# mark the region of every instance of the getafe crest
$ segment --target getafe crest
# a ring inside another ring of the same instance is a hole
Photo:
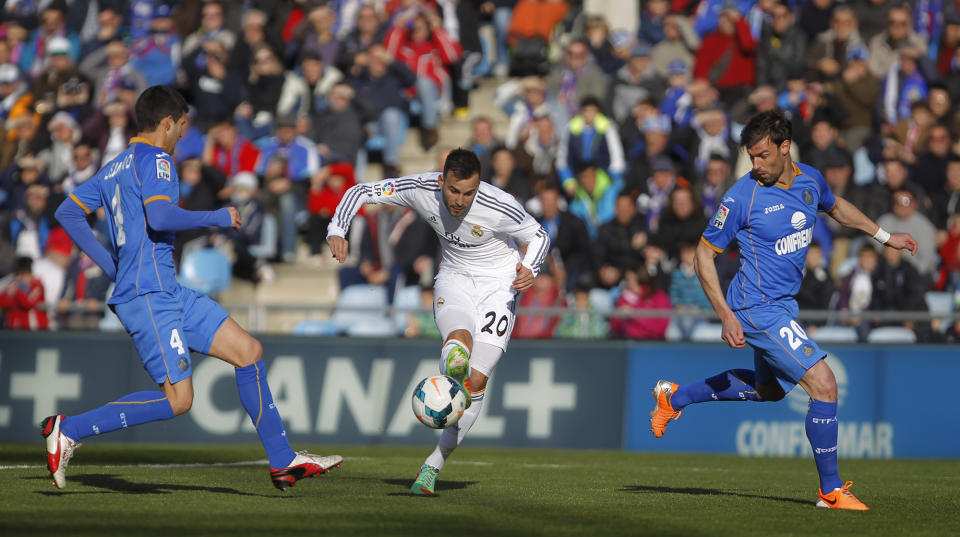
[[[484,232],[483,228],[479,225],[474,225],[472,231],[472,235],[477,238],[481,238],[484,234]]]
[[[813,192],[809,189],[803,189],[802,195],[804,202],[809,205],[813,205],[814,201],[814,197]]]

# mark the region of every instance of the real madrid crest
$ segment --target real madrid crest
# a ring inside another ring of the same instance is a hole
[[[481,238],[484,234],[484,232],[483,228],[479,225],[474,225],[472,231],[472,235],[477,238]]]
[[[438,298],[436,302],[438,306],[440,306],[444,304],[445,302],[444,298],[442,296]]]

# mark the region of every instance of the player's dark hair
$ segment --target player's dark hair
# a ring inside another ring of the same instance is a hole
[[[144,132],[155,131],[163,119],[169,116],[175,121],[179,121],[182,116],[188,113],[188,104],[182,95],[170,86],[152,86],[143,91],[137,100],[135,107],[135,112],[139,131]]]
[[[451,151],[444,162],[443,174],[445,178],[452,176],[458,179],[468,179],[480,173],[480,162],[476,154],[472,151],[461,148],[458,148]]]
[[[741,145],[745,148],[751,147],[769,136],[772,143],[779,147],[784,141],[792,139],[792,122],[779,110],[771,110],[754,115],[742,130],[741,137]]]

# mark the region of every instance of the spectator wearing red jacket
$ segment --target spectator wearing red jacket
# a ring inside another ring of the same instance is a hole
[[[217,168],[228,178],[233,178],[238,172],[254,172],[260,155],[259,149],[249,140],[239,135],[237,128],[233,121],[232,117],[225,117],[214,123],[209,130],[202,158],[203,164]],[[220,199],[227,199],[231,196],[230,183],[219,194]]]
[[[560,292],[560,283],[551,271],[547,270],[537,275],[532,288],[520,295],[519,304],[521,308],[560,308],[565,306],[565,298]],[[541,314],[521,314],[516,319],[513,337],[520,339],[548,339],[553,337],[553,333],[560,320],[560,316]]]
[[[461,45],[444,30],[441,19],[435,11],[420,11],[412,12],[408,10],[400,13],[395,17],[394,26],[387,34],[385,44],[389,53],[404,64],[417,75],[415,98],[421,106],[420,119],[421,144],[426,151],[438,142],[437,126],[440,102],[449,103],[452,88],[448,68],[461,57],[463,52]]]
[[[48,317],[45,308],[45,298],[43,284],[40,278],[34,276],[32,272],[32,260],[28,257],[21,257],[16,260],[15,278],[0,293],[0,306],[5,314],[5,325],[8,329],[23,330],[46,330],[49,325]]]
[[[745,19],[735,9],[727,8],[722,11],[716,31],[705,36],[695,56],[694,69],[694,78],[708,79],[721,93],[724,102],[730,103],[742,94],[746,93],[755,84],[756,60],[756,42]]]
[[[310,215],[308,236],[312,255],[321,253],[324,242],[325,244],[327,227],[335,211],[345,192],[356,183],[352,164],[341,162],[330,165],[322,169],[320,174],[311,179],[311,186],[308,196],[307,205]]]
[[[654,309],[669,309],[672,305],[666,292],[656,287],[644,265],[639,265],[626,271],[624,279],[626,286],[615,302],[616,310],[621,311],[628,311]],[[610,322],[612,335],[623,338],[643,340],[664,340],[669,322],[669,317],[639,317],[611,318]]]

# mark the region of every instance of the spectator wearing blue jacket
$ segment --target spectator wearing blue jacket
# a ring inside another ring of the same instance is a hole
[[[182,43],[175,30],[169,5],[161,3],[154,6],[153,11],[153,17],[150,23],[150,33],[143,37],[134,41],[131,46],[134,67],[145,75],[148,86],[173,84],[176,80],[176,72],[179,66],[182,52]]]
[[[280,223],[281,249],[284,262],[291,262],[295,260],[297,235],[300,223],[305,222],[307,217],[306,202],[310,178],[320,169],[320,159],[314,143],[307,138],[296,134],[296,118],[289,116],[281,116],[276,120],[275,135],[257,141],[261,153],[256,172],[265,178],[264,202]]]
[[[587,166],[580,171],[577,178],[570,182],[565,183],[565,188],[572,197],[569,207],[569,211],[584,221],[592,240],[597,240],[599,227],[612,220],[615,216],[616,200],[623,186],[622,178],[609,176],[603,169],[592,166]]]
[[[19,59],[19,66],[24,72],[28,73],[31,79],[40,76],[48,69],[48,59],[45,49],[49,40],[58,36],[65,37],[70,43],[70,56],[75,62],[79,60],[81,44],[77,34],[68,30],[65,20],[66,3],[56,2],[50,2],[40,13],[40,25],[30,33],[29,38],[22,48]]]
[[[749,13],[756,3],[756,0],[703,0],[699,4],[694,15],[693,26],[698,35],[702,38],[716,30],[719,18],[724,9],[734,9],[743,14]]]

